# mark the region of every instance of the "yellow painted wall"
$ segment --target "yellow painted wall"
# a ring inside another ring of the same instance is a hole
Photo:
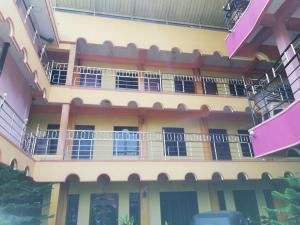
[[[76,42],[77,39],[81,37],[85,39],[89,43],[101,44],[106,41],[111,41],[114,46],[126,46],[130,43],[134,43],[139,48],[149,49],[152,45],[156,45],[161,50],[170,50],[175,47],[179,48],[181,52],[191,53],[197,48],[202,54],[213,54],[216,50],[222,55],[227,55],[224,41],[227,34],[227,32],[192,28],[157,24],[108,18],[90,16],[70,13],[56,12],[55,14],[58,30],[62,41]]]
[[[90,208],[90,197],[92,193],[119,193],[119,218],[129,215],[129,192],[139,192],[140,187],[138,183],[119,182],[115,182],[104,185],[99,183],[85,183],[71,182],[69,192],[71,194],[79,194],[79,208],[78,225],[85,225],[89,222]],[[156,182],[152,182],[148,183],[148,190],[147,195],[149,207],[149,225],[161,225],[160,192],[197,191],[197,199],[199,212],[204,212],[211,211],[211,204],[208,189],[208,181],[196,182],[187,182],[183,181],[177,182],[160,181]],[[216,190],[220,190],[224,191],[227,210],[236,211],[233,195],[233,190],[255,190],[258,207],[260,215],[266,215],[264,208],[266,204],[263,193],[263,190],[270,189],[270,184],[266,184],[260,181],[249,181],[245,182],[235,181],[226,181],[215,184]]]

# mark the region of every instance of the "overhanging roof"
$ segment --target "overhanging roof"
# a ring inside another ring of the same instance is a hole
[[[68,10],[80,12],[85,12],[97,15],[118,17],[130,19],[151,21],[169,24],[185,25],[190,26],[219,28],[226,29],[222,7],[226,4],[228,0],[71,0],[52,0],[52,4],[55,9]]]

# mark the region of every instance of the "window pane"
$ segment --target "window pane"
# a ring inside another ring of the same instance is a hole
[[[236,84],[237,81],[231,81],[231,83],[229,85],[230,94],[233,96],[246,96],[246,93],[244,85],[240,84]]]
[[[219,94],[218,93],[217,85],[213,79],[208,80],[206,79],[207,80],[202,80],[203,86],[202,84],[203,88],[203,93],[208,94],[215,95]]]
[[[184,129],[182,128],[163,128],[164,138],[165,155],[170,156],[186,156],[186,146],[184,138]]]
[[[52,84],[61,85],[65,85],[66,81],[67,70],[63,69],[62,67],[58,65],[57,68],[55,65],[51,72],[51,79],[50,83]]]
[[[127,89],[138,89],[138,74],[133,72],[117,72],[116,77],[116,88]]]
[[[101,83],[102,71],[90,69],[86,69],[82,71],[81,70],[80,79],[80,86],[91,87],[100,87],[101,85]]]
[[[136,127],[114,127],[114,140],[113,155],[129,155],[134,156],[139,155],[139,139],[138,128]]]
[[[74,136],[73,141],[72,155],[72,159],[92,159],[93,153],[93,148],[94,140],[93,142],[94,136],[94,131],[95,127],[94,126],[84,125],[76,125],[75,128]]]
[[[67,204],[66,221],[65,225],[77,225],[78,212],[79,198],[79,194],[69,194],[68,197]]]
[[[248,136],[249,134],[247,130],[238,130],[240,145],[241,145],[242,155],[245,157],[251,157],[253,156],[253,152],[252,147],[249,136]]]
[[[231,156],[230,147],[229,147],[227,131],[224,129],[209,129],[209,134],[211,139],[211,143],[212,155],[214,160],[231,160]]]
[[[90,211],[90,216],[89,225],[117,225],[118,223],[118,194],[114,193],[107,193],[105,194],[91,194]]]
[[[195,93],[195,86],[194,82],[193,77],[175,76],[174,81],[175,88],[175,92],[193,93]]]
[[[129,217],[134,219],[134,225],[140,225],[140,193],[129,193]]]
[[[145,74],[144,83],[145,92],[146,91],[160,91],[161,89],[160,85],[161,81],[160,79],[160,75],[156,74]]]
[[[58,142],[59,132],[59,128],[60,128],[59,124],[48,124],[47,129],[47,131],[43,137],[39,137],[36,142],[35,150],[35,154],[56,154]]]

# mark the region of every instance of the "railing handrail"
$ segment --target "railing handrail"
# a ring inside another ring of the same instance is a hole
[[[78,73],[82,72],[79,70],[87,70],[94,71],[92,70],[101,71],[113,71],[118,72],[133,73],[138,75],[143,78],[149,78],[145,75],[151,74],[155,75],[159,75],[165,80],[173,80],[175,76],[182,77],[186,77],[190,78],[195,81],[204,81],[208,82],[211,80],[216,82],[217,83],[229,83],[232,81],[236,82],[240,84],[244,84],[244,81],[249,84],[253,84],[258,80],[253,78],[249,79],[238,78],[230,77],[220,77],[208,76],[204,75],[196,76],[192,74],[187,74],[169,73],[165,73],[160,71],[140,70],[125,69],[119,68],[115,68],[88,66],[84,66],[74,65],[74,73]],[[53,65],[60,67],[59,68],[63,67],[63,70],[67,70],[68,63],[64,63],[53,61]],[[115,74],[109,75],[105,74],[104,76],[118,76]],[[172,78],[168,77],[172,76]]]
[[[276,70],[274,70],[275,65],[276,65],[280,62],[282,62],[282,59],[286,53],[297,40],[299,39],[299,46],[300,44],[300,32],[289,44],[282,53],[281,53],[279,57],[276,61],[266,73],[265,75],[263,75],[257,79],[256,83],[254,84],[258,84],[261,80],[265,81],[266,80],[266,74],[272,74],[273,74],[272,80],[276,78],[273,73],[274,72],[276,72]],[[294,59],[297,55],[297,53],[296,52],[292,59],[290,59],[288,63],[279,71],[281,71],[287,67]],[[267,82],[268,84],[271,80],[268,82]],[[282,63],[279,64],[282,65]]]

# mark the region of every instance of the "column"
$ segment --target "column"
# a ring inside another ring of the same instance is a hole
[[[70,110],[70,104],[63,104],[62,107],[60,123],[60,127],[58,143],[57,151],[57,155],[61,156],[63,160],[66,144],[66,139],[67,135],[68,125]]]
[[[201,81],[200,69],[196,68],[197,69],[193,69],[193,71],[195,78],[196,82],[195,83],[195,90],[197,94],[203,94],[202,82]]]
[[[56,225],[57,214],[59,206],[59,199],[60,187],[60,183],[54,183],[56,184],[52,184],[52,188],[51,193],[49,207],[48,211],[48,215],[52,217],[50,218],[48,218],[47,225]]]
[[[143,117],[139,117],[138,120],[138,129],[140,133],[141,131],[139,138],[139,154],[141,159],[143,159],[147,158],[147,135],[144,134],[144,132],[146,132],[145,118]]]
[[[144,183],[141,183],[140,190],[140,215],[141,225],[149,225],[149,188],[148,184]]]
[[[201,143],[202,145],[202,152],[201,157],[203,154],[203,159],[206,160],[212,160],[212,151],[210,142],[208,136],[209,136],[209,132],[207,119],[201,119],[200,122],[200,133],[207,136],[207,138],[205,137],[203,142]]]
[[[60,183],[60,189],[58,201],[58,204],[56,216],[56,225],[63,225],[65,224],[66,216],[67,207],[68,195],[68,183]]]
[[[72,86],[73,84],[73,80],[74,68],[76,57],[76,48],[77,48],[76,44],[72,44],[74,45],[71,45],[69,52],[68,66],[66,82],[66,85]]]
[[[138,65],[137,68],[139,70],[138,77],[138,86],[139,84],[138,90],[143,91],[145,90],[144,79],[145,74],[144,73],[144,65]]]
[[[293,61],[285,68],[286,72],[289,77],[289,81],[291,85],[292,90],[294,94],[295,99],[299,99],[300,97],[300,71],[299,60],[296,56]],[[287,29],[284,23],[284,21],[277,21],[277,22],[273,28],[273,32],[275,37],[276,44],[280,54],[282,54],[291,42],[293,40],[291,40]],[[291,48],[290,48],[282,58],[284,65],[286,65],[295,54]]]
[[[218,211],[220,210],[219,203],[218,199],[216,185],[218,184],[210,182],[209,181],[208,186],[209,195],[211,206],[211,211]]]

